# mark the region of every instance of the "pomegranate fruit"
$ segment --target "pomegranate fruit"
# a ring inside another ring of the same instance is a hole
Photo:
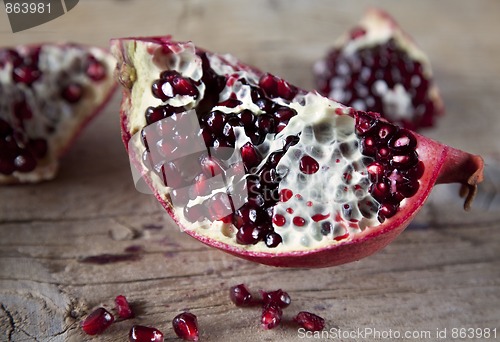
[[[294,317],[294,321],[297,323],[303,328],[308,331],[319,331],[323,330],[325,326],[325,322],[324,319],[317,315],[306,311],[301,311]]]
[[[322,96],[299,89],[282,79],[246,65],[229,55],[221,55],[197,48],[190,42],[176,42],[167,37],[117,39],[112,41],[112,50],[118,61],[116,76],[123,87],[121,114],[122,136],[135,171],[149,186],[167,211],[185,232],[204,243],[241,257],[268,265],[294,267],[327,267],[361,259],[386,246],[406,227],[422,206],[435,183],[461,182],[466,192],[465,208],[469,207],[482,176],[483,161],[480,157],[463,152],[387,122],[379,114],[354,110]]]
[[[86,47],[73,44],[44,44],[35,46],[22,46],[0,49],[0,184],[35,182],[54,178],[57,171],[59,158],[67,149],[83,126],[101,109],[110,97],[115,87],[112,71],[116,62],[109,53],[94,47]]]
[[[199,340],[199,332],[198,328],[197,317],[193,314],[188,312],[184,312],[174,317],[172,323],[174,331],[178,337],[184,340],[195,341]]]
[[[314,67],[316,86],[320,93],[357,110],[377,112],[390,121],[399,125],[412,130],[433,126],[436,118],[444,112],[444,106],[437,87],[433,79],[431,67],[428,57],[424,53],[390,15],[380,9],[370,9],[359,24],[341,37],[323,59],[317,62]]]
[[[87,316],[81,323],[82,330],[89,335],[95,335],[100,334],[106,330],[114,321],[114,316],[109,312],[105,308],[99,307]]]

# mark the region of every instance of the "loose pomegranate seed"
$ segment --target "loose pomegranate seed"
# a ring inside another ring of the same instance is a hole
[[[114,321],[114,316],[105,309],[101,307],[98,308],[90,314],[82,321],[81,326],[84,332],[89,335],[95,335],[100,334],[106,330]]]
[[[175,317],[172,322],[173,328],[177,336],[182,339],[192,341],[197,341],[199,337],[199,333],[197,321],[197,317],[193,314],[188,312],[183,312]]]
[[[237,306],[248,306],[252,301],[252,295],[244,284],[240,284],[230,288],[230,298],[233,303]]]
[[[263,329],[267,330],[272,329],[279,325],[281,321],[283,313],[281,308],[278,305],[270,304],[264,307],[261,318],[261,325]]]
[[[134,317],[134,314],[125,296],[121,295],[120,295],[115,298],[115,300],[116,308],[118,312],[119,317],[123,319],[126,319]]]
[[[284,308],[290,305],[291,301],[291,299],[287,292],[284,291],[280,289],[277,289],[279,290],[269,292],[261,291],[263,303],[266,304],[271,304],[276,305],[282,308]]]
[[[129,333],[129,342],[163,342],[164,338],[163,333],[155,328],[138,325],[133,325]]]
[[[300,311],[294,318],[295,323],[296,322],[302,327],[308,331],[319,331],[323,330],[325,326],[325,322],[323,318],[312,313],[304,311]]]

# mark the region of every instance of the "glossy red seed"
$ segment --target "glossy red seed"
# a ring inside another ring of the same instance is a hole
[[[283,202],[287,202],[293,195],[293,194],[292,190],[288,189],[282,189],[280,192],[280,201]]]
[[[40,71],[34,67],[26,65],[25,65],[17,67],[13,71],[13,78],[16,83],[23,83],[29,86],[30,85],[38,79],[41,75]]]
[[[267,330],[272,329],[279,325],[281,321],[283,313],[281,308],[279,306],[270,304],[271,305],[266,305],[263,310],[261,318],[261,325],[263,329]]]
[[[252,300],[252,296],[247,287],[243,284],[239,284],[230,288],[230,298],[233,303],[237,306],[247,306],[251,304]]]
[[[197,318],[194,314],[187,312],[183,312],[175,317],[172,322],[173,327],[174,331],[178,337],[184,340],[193,341],[197,341],[199,338],[199,332],[198,327]]]
[[[245,143],[240,149],[242,159],[247,170],[249,170],[254,167],[260,165],[258,164],[262,161],[262,157],[260,154],[254,146],[254,145],[249,142]]]
[[[306,220],[304,218],[297,216],[293,218],[293,224],[300,227],[304,226],[306,224]]]
[[[164,342],[164,337],[163,333],[155,328],[138,325],[133,325],[129,333],[129,342]]]
[[[125,319],[131,318],[135,316],[125,296],[121,295],[120,295],[115,298],[116,309],[120,318]]]
[[[277,214],[273,216],[273,223],[277,226],[281,227],[281,226],[285,225],[286,221],[285,217],[283,215]]]
[[[323,330],[325,326],[325,322],[323,318],[312,313],[304,311],[300,311],[294,318],[294,321],[300,325],[303,328],[308,331],[319,331]]]
[[[238,244],[246,245],[255,244],[261,240],[263,232],[261,227],[256,226],[252,223],[246,223],[237,230],[236,236],[236,240]]]
[[[276,247],[283,241],[282,238],[279,234],[273,232],[265,236],[265,242],[266,246],[272,248]]]
[[[268,292],[264,291],[260,291],[262,296],[263,303],[266,305],[266,304],[270,304],[279,306],[280,308],[284,308],[290,305],[291,301],[291,298],[288,293],[282,290],[283,289],[279,289],[277,290]]]
[[[84,319],[81,324],[82,329],[86,334],[91,335],[96,335],[101,333],[105,331],[114,321],[114,316],[104,308],[100,307],[95,310]]]
[[[301,158],[299,165],[300,171],[306,174],[313,174],[317,172],[319,168],[319,163],[313,158],[307,155],[306,155]]]

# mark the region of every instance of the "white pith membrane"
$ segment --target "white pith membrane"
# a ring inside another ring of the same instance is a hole
[[[22,134],[29,138],[44,138],[47,142],[47,155],[42,159],[38,159],[36,168],[29,172],[14,171],[11,175],[0,174],[0,183],[35,182],[54,178],[58,168],[58,159],[84,122],[88,120],[103,103],[109,95],[115,84],[112,73],[116,64],[115,59],[108,53],[98,48],[73,45],[45,44],[41,46],[37,67],[42,75],[29,86],[22,83],[16,83],[12,76],[13,64],[7,63],[0,71],[0,118],[6,121],[16,130],[16,120],[13,109],[15,103],[24,99],[29,106],[33,114],[32,118],[23,122]],[[89,56],[93,57],[106,68],[106,77],[98,81],[90,79],[85,72],[85,64]],[[75,103],[71,103],[65,100],[61,96],[62,89],[69,84],[79,84],[83,89],[82,97]],[[21,46],[14,49],[23,57],[32,47]]]
[[[299,135],[300,139],[297,145],[291,147],[279,162],[276,169],[285,176],[279,186],[279,191],[287,189],[293,192],[294,196],[286,202],[278,202],[273,213],[285,216],[286,223],[279,226],[273,223],[274,231],[281,235],[284,241],[274,248],[268,248],[262,240],[254,245],[243,245],[236,242],[236,228],[231,224],[206,219],[193,223],[184,218],[184,207],[177,206],[170,196],[172,192],[155,173],[148,170],[142,163],[140,157],[145,149],[139,136],[141,131],[146,125],[145,112],[147,108],[183,103],[187,110],[193,109],[202,100],[205,89],[203,84],[198,85],[199,97],[177,96],[163,102],[151,94],[151,86],[164,70],[175,70],[187,79],[200,80],[203,72],[200,58],[196,55],[193,43],[175,43],[175,51],[166,57],[159,58],[164,52],[159,42],[124,40],[113,42],[112,51],[116,56],[122,56],[123,60],[119,60],[118,70],[133,74],[134,81],[129,98],[124,101],[124,112],[127,116],[126,129],[132,136],[129,142],[129,151],[132,163],[140,163],[140,172],[148,178],[158,195],[171,206],[178,222],[184,229],[243,250],[258,252],[277,253],[315,249],[351,240],[360,232],[380,225],[377,216],[379,204],[370,194],[368,176],[355,132],[355,119],[348,115],[350,109],[314,93],[299,94],[289,103],[279,99],[273,99],[282,106],[293,108],[297,113],[280,134],[268,134],[264,142],[257,146],[264,159],[257,169],[264,164],[271,152],[282,149],[286,137]],[[243,103],[235,108],[217,106],[212,109],[227,113],[236,113],[249,108],[256,116],[263,113],[251,100],[249,87],[237,79],[244,78],[249,85],[258,85],[259,74],[241,65],[232,57],[207,53],[211,68],[219,75],[235,75],[234,82],[228,82],[218,98],[220,103],[233,94]],[[303,173],[299,167],[301,157],[308,154],[319,163],[319,170],[312,174]],[[242,128],[235,128],[236,141],[235,151],[249,141]],[[189,200],[187,207],[202,203],[209,195]],[[326,222],[331,223],[331,231],[322,232],[322,225]],[[305,220],[303,225],[293,224],[295,216]],[[225,188],[213,190],[212,195],[217,192],[226,192]],[[234,155],[230,160],[236,163],[240,158]],[[341,143],[345,150],[341,151]]]
[[[365,30],[364,34],[352,38],[349,32],[344,33],[334,44],[334,48],[341,49],[342,54],[347,56],[355,54],[362,50],[386,44],[391,38],[399,48],[407,53],[411,58],[420,63],[423,69],[423,75],[428,79],[432,79],[432,71],[429,59],[425,54],[388,14],[376,9],[370,9],[356,26]],[[389,121],[411,120],[414,114],[410,95],[402,84],[397,83],[391,88],[382,80],[378,80],[373,91],[383,100],[384,114]],[[331,89],[328,96],[342,103],[344,102],[345,85],[336,78],[332,78],[329,84]],[[442,107],[442,101],[437,86],[433,83],[428,90],[428,95],[437,108]],[[328,74],[328,68],[326,60],[320,60],[314,64],[314,72],[318,77]],[[358,110],[368,110],[360,100],[351,105]],[[421,80],[415,78],[412,82],[412,86],[416,88]]]

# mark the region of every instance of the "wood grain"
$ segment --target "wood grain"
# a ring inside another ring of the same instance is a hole
[[[118,118],[120,94],[116,94],[109,106],[85,131],[62,163],[61,172],[56,180],[44,184],[0,188],[0,341],[124,341],[132,324],[152,325],[163,331],[168,341],[176,339],[169,321],[181,310],[189,309],[199,317],[202,341],[302,341],[290,319],[299,310],[313,311],[327,319],[327,328],[338,328],[346,331],[369,328],[385,331],[432,331],[466,327],[497,328],[500,335],[500,212],[478,208],[469,213],[462,212],[460,203],[443,195],[447,189],[438,190],[411,227],[383,251],[362,261],[329,269],[278,269],[250,263],[208,248],[180,232],[152,197],[137,193],[133,186],[126,154],[120,140]],[[359,19],[369,2],[259,0],[249,1],[190,1],[131,0],[127,1],[85,0],[65,16],[37,28],[16,34],[10,33],[5,14],[0,14],[0,43],[6,45],[43,41],[74,41],[105,46],[111,37],[172,33],[177,39],[188,39],[215,51],[232,53],[250,63],[283,76],[302,87],[312,88],[311,65],[322,56],[335,38]],[[498,43],[500,3],[496,1],[462,1],[376,2],[392,13],[430,56],[448,110],[438,129],[426,133],[432,137],[472,152],[487,155],[500,151],[498,140],[500,121],[497,110],[500,106],[500,47]],[[256,290],[282,288],[289,292],[294,302],[285,312],[284,325],[272,331],[264,331],[258,326],[259,308],[236,309],[227,296],[229,286],[242,282]],[[137,312],[136,319],[116,322],[102,335],[94,339],[84,336],[79,327],[79,320],[97,306],[113,307],[113,298],[120,293],[126,295]],[[107,254],[117,262],[100,265],[87,258]],[[139,253],[126,252],[129,246],[141,246]]]

